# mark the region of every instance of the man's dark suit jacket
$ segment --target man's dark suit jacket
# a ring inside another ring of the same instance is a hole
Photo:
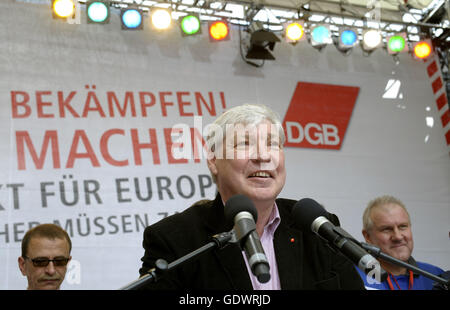
[[[364,289],[363,283],[352,263],[340,254],[335,253],[317,236],[312,233],[302,233],[294,224],[291,214],[291,210],[296,201],[285,199],[277,199],[276,203],[279,210],[281,221],[274,235],[274,246],[282,290],[307,289]],[[142,258],[143,264],[139,271],[142,275],[155,266],[155,261],[160,258],[164,259],[169,263],[197,249],[211,241],[211,237],[216,234],[229,231],[233,228],[233,223],[226,223],[224,215],[224,207],[221,198],[218,194],[215,200],[197,203],[182,212],[166,218],[146,228],[144,234],[143,246],[146,252]],[[230,289],[253,290],[252,285],[241,250],[237,244],[230,244],[221,249],[215,249],[204,254],[197,259],[182,266],[165,273],[156,283],[149,284],[146,288],[167,289],[211,289],[226,290]],[[330,214],[329,219],[338,226],[339,222],[335,215]]]

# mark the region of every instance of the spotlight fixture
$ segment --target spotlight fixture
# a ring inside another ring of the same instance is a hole
[[[417,42],[414,44],[413,49],[413,54],[414,58],[419,59],[425,60],[426,59],[431,55],[433,50],[431,41],[429,40],[422,40],[424,41]]]
[[[355,30],[351,29],[345,29],[340,32],[339,41],[340,46],[344,48],[350,48],[356,45],[358,41],[358,36]]]
[[[356,31],[352,29],[345,28],[340,31],[340,32],[339,36],[335,42],[337,49],[345,55],[349,55],[353,48],[358,42],[358,36]]]
[[[180,24],[181,32],[183,36],[187,36],[199,34],[201,33],[201,24],[200,19],[198,14],[189,14],[181,18]]]
[[[246,58],[249,59],[275,60],[275,57],[269,52],[274,50],[275,43],[281,41],[274,33],[263,28],[263,24],[259,21],[255,21],[249,26],[248,30],[250,34],[250,43],[247,51]]]
[[[311,45],[316,48],[320,50],[324,48],[327,44],[331,44],[332,42],[331,31],[328,25],[318,25],[317,26],[313,26],[311,29]]]
[[[52,10],[53,18],[57,18],[64,19],[71,17],[74,17],[75,13],[75,4],[74,0],[52,0]]]
[[[109,23],[110,14],[109,7],[109,1],[101,1],[89,0],[91,1],[87,1],[86,5],[87,23],[95,23],[104,24]]]
[[[141,10],[137,8],[133,7],[127,7],[129,8],[122,9],[121,12],[121,21],[122,29],[127,30],[142,30],[143,28],[143,15]]]
[[[382,36],[380,30],[371,29],[370,30],[364,31],[362,37],[361,45],[363,50],[366,54],[370,54],[372,52],[381,45],[382,41]]]
[[[160,8],[158,8],[151,11],[151,23],[155,29],[160,30],[164,30],[169,28],[171,24],[172,20],[171,11],[166,9]]]
[[[406,33],[401,33],[392,36],[388,36],[386,39],[387,45],[387,50],[389,54],[397,54],[401,52],[407,52],[408,50]]]
[[[305,38],[304,33],[305,33],[304,26],[304,22],[302,21],[294,21],[286,23],[283,24],[285,41],[288,43],[296,44],[297,43],[301,40]]]
[[[230,36],[229,26],[228,22],[227,22],[223,20],[219,20],[217,21],[209,22],[209,37],[211,42],[229,40]]]

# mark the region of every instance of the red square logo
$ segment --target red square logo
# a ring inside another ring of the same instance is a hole
[[[296,88],[285,116],[283,123],[286,135],[286,141],[285,146],[291,147],[330,149],[340,149],[348,126],[359,91],[359,87],[325,84],[299,82]]]

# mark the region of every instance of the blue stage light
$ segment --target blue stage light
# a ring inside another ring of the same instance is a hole
[[[137,9],[133,8],[130,8],[126,9],[122,9],[121,13],[122,29],[133,29],[131,30],[139,29],[143,29],[143,16],[141,11]]]
[[[311,42],[312,46],[321,49],[328,44],[332,43],[331,35],[331,31],[330,30],[327,26],[323,25],[319,25],[312,28],[311,33]]]
[[[86,3],[87,21],[89,23],[99,23],[104,24],[109,22],[109,2],[103,1],[89,1]]]
[[[349,46],[354,46],[356,43],[358,38],[356,32],[352,30],[345,30],[341,32],[340,37],[340,43],[344,46],[351,47]]]

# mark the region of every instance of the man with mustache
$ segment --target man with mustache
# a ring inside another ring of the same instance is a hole
[[[414,243],[412,234],[410,217],[403,202],[393,196],[385,195],[374,199],[370,201],[363,215],[363,228],[362,233],[367,243],[375,245],[380,248],[382,252],[388,255],[436,275],[444,273],[442,269],[427,263],[415,261],[411,255],[413,250]],[[362,271],[358,270],[361,276],[365,282],[366,288],[386,290],[408,289],[427,290],[433,289],[433,280],[427,278],[421,275],[415,274],[403,267],[381,260],[380,261],[381,266],[388,274],[387,279],[381,283],[369,283],[365,275]]]
[[[164,273],[156,283],[149,283],[147,287],[157,289],[238,289],[242,290],[319,289],[364,289],[363,284],[351,262],[341,255],[332,252],[318,236],[301,232],[290,214],[296,200],[277,198],[284,186],[286,177],[285,157],[283,146],[285,139],[284,131],[278,115],[265,106],[246,104],[229,109],[209,126],[206,141],[209,151],[207,164],[218,191],[216,199],[207,201],[200,201],[182,212],[166,218],[146,228],[144,235],[143,245],[145,252],[142,258],[143,264],[139,271],[142,277],[154,266],[157,259],[164,259],[169,263],[209,243],[213,235],[231,230],[234,224],[225,220],[224,211],[228,200],[238,194],[247,196],[254,205],[257,211],[256,229],[270,267],[270,281],[261,284],[250,269],[247,257],[237,244],[230,244],[223,248],[208,252],[197,259],[178,268]],[[337,217],[330,214],[330,220],[339,225]]]
[[[22,241],[22,254],[18,259],[18,265],[23,275],[27,277],[28,283],[28,290],[58,290],[65,277],[67,269],[67,265],[71,258],[70,254],[71,250],[71,241],[66,231],[54,224],[42,224],[30,229],[25,235]]]

